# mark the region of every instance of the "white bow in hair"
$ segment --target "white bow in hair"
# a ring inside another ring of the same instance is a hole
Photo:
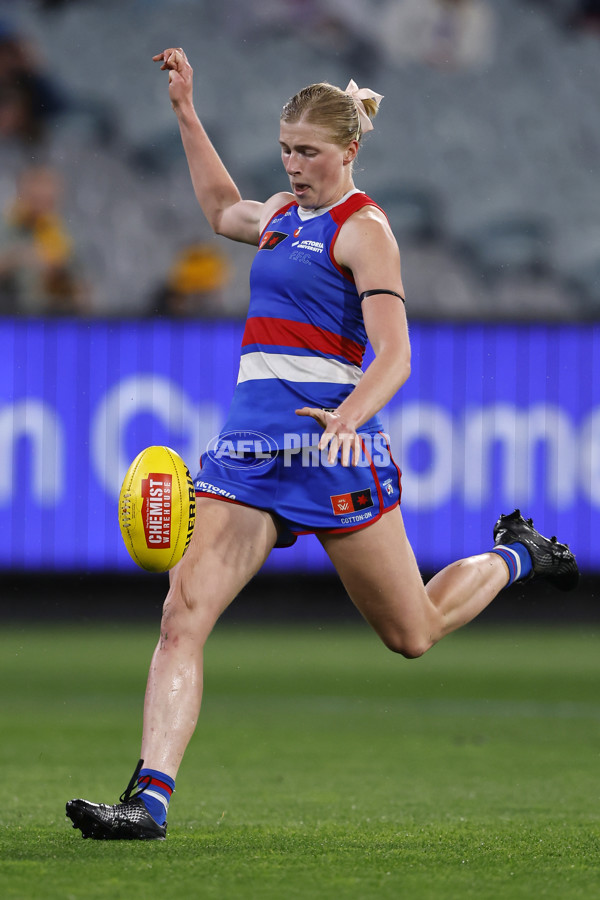
[[[366,88],[359,88],[353,79],[351,79],[345,91],[356,103],[361,129],[361,133],[365,133],[374,129],[373,124],[362,101],[365,99],[371,99],[375,101],[378,107],[384,96]]]

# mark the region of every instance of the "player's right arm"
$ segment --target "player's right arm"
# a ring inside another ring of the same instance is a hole
[[[170,48],[153,57],[153,61],[162,61],[161,69],[169,71],[169,96],[178,120],[182,140],[196,197],[209,224],[216,233],[237,241],[257,245],[261,231],[275,211],[291,199],[292,195],[284,193],[276,195],[265,203],[242,199],[238,189],[213,146],[195,110],[193,102],[193,71],[182,48]]]

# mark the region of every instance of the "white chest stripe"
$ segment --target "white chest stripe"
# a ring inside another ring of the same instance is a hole
[[[278,379],[296,382],[316,382],[346,384],[357,384],[363,374],[361,368],[335,360],[310,356],[299,356],[258,351],[245,354],[241,357],[238,379],[238,384],[247,381],[265,379]]]

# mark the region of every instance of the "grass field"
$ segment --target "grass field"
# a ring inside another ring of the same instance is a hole
[[[181,769],[170,811],[168,841],[148,844],[83,841],[64,816],[64,801],[76,796],[115,803],[138,759],[142,694],[155,629],[99,626],[51,628],[5,627],[0,638],[2,807],[0,815],[0,896],[4,900],[206,898],[253,900],[412,898],[500,900],[600,898],[600,628],[503,628],[474,626],[448,638],[419,661],[406,661],[386,651],[366,627],[234,627],[223,623],[214,634],[207,650],[205,703],[200,724]]]

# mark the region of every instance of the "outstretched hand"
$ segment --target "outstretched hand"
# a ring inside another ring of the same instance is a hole
[[[169,70],[169,94],[173,107],[177,108],[185,100],[191,101],[192,97],[193,77],[193,70],[182,48],[169,48],[152,57],[153,61],[162,61],[161,70]]]
[[[346,423],[338,413],[318,408],[304,407],[295,411],[298,416],[311,416],[324,430],[323,434],[320,439],[318,447],[320,451],[327,449],[328,462],[333,465],[337,459],[338,451],[341,451],[341,462],[342,466],[358,465],[361,449],[361,440],[355,429]]]

